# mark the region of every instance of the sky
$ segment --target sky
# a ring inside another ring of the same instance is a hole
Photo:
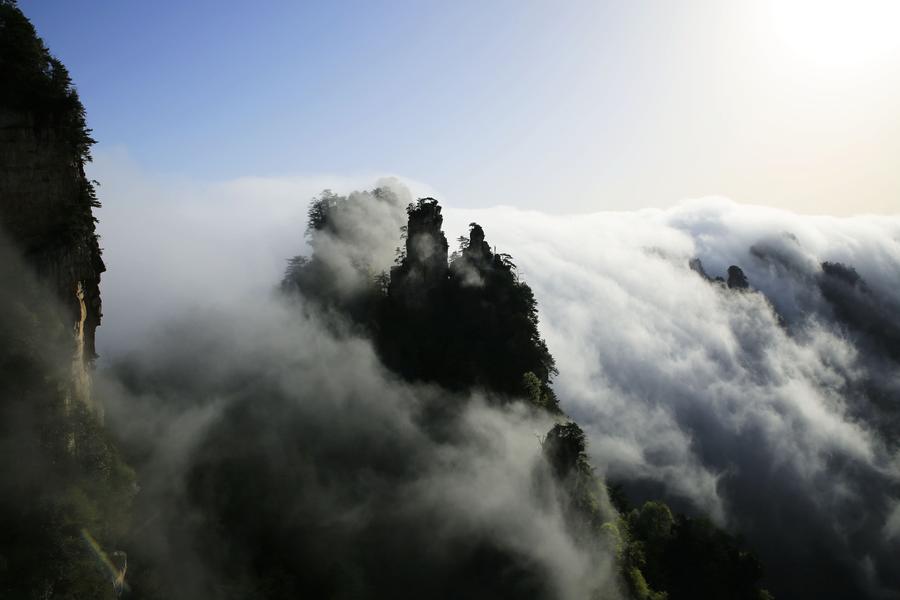
[[[124,154],[143,171],[164,178],[209,182],[251,177],[371,177],[394,175],[426,183],[448,204],[461,207],[507,205],[559,213],[672,206],[685,199],[713,195],[814,214],[897,213],[900,206],[900,37],[900,5],[885,1],[712,2],[444,2],[151,2],[21,0],[19,4],[53,52],[67,65],[80,92],[96,140],[95,155]]]

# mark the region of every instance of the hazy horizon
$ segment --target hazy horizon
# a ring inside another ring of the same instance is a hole
[[[840,2],[693,2],[675,6],[664,3],[459,3],[440,5],[408,2],[308,4],[277,2],[251,7],[235,3],[150,4],[35,2],[20,3],[56,55],[68,66],[86,107],[97,143],[95,155],[126,153],[142,171],[161,178],[219,182],[248,177],[373,179],[389,174],[426,184],[445,204],[463,207],[509,205],[559,214],[672,206],[687,198],[717,196],[809,214],[894,214],[900,211],[900,121],[894,108],[900,101],[900,43],[894,33],[900,17],[896,4],[875,0],[850,5]]]

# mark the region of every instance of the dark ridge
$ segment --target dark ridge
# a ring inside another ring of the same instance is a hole
[[[731,265],[728,269],[727,287],[731,289],[745,290],[749,288],[749,283],[741,268],[735,265]]]
[[[691,270],[695,272],[703,278],[707,280],[713,279],[707,274],[700,258],[693,258],[689,260],[688,265]]]
[[[85,177],[84,166],[90,159],[90,147],[94,142],[86,125],[85,112],[65,67],[50,54],[30,23],[13,2],[3,0],[0,4],[0,166],[0,225],[33,269],[54,288],[74,322],[80,321],[84,310],[84,360],[89,363],[95,356],[94,332],[101,319],[100,276],[104,269],[92,209],[99,207],[93,183]]]
[[[742,290],[746,290],[750,289],[749,281],[741,268],[735,265],[729,266],[727,272],[727,280],[719,276],[713,277],[708,274],[699,258],[694,258],[689,260],[688,265],[690,269],[707,281],[726,285],[729,289]]]
[[[440,206],[432,199],[423,199],[410,206],[405,255],[392,272],[379,323],[378,347],[387,365],[411,380],[431,381],[453,390],[481,388],[498,394],[523,397],[532,391],[525,379],[530,374],[539,382],[542,397],[555,407],[556,401],[548,385],[556,371],[554,361],[538,331],[537,303],[529,286],[519,279],[511,256],[492,252],[479,225],[471,224],[468,238],[448,264],[447,245],[441,226]]]
[[[0,297],[0,441],[0,454],[4,461],[0,495],[0,598],[116,598],[123,587],[118,579],[128,558],[120,549],[127,545],[131,501],[135,493],[133,473],[102,424],[90,384],[90,365],[95,356],[94,333],[101,316],[99,284],[103,266],[92,209],[99,207],[92,182],[85,179],[84,168],[92,142],[84,111],[64,65],[51,54],[13,1],[0,0],[0,278],[3,282]],[[110,560],[108,571],[100,570],[87,543],[99,544]]]
[[[886,300],[877,296],[853,267],[839,263],[826,261],[821,264],[822,271],[818,281],[819,290],[832,309],[835,317],[852,332],[874,346],[896,363],[900,361],[900,328],[895,320],[900,307],[890,306]]]

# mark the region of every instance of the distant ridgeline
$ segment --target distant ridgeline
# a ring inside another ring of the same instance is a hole
[[[133,475],[102,427],[100,413],[92,395],[90,369],[94,356],[94,331],[100,321],[99,279],[103,268],[92,211],[97,205],[93,186],[83,175],[91,140],[81,104],[63,65],[50,54],[13,1],[0,0],[0,282],[0,514],[0,598],[115,598],[121,589],[125,555],[118,551],[128,526],[129,505],[134,492]]]
[[[791,259],[776,250],[758,244],[750,247],[750,254],[757,260],[774,270],[785,274],[785,279],[808,277],[811,285],[818,290],[824,303],[808,306],[802,314],[792,314],[773,301],[772,308],[782,326],[789,329],[795,326],[802,327],[809,315],[818,313],[824,321],[835,321],[873,363],[880,366],[874,372],[892,372],[900,363],[900,329],[896,316],[896,310],[887,299],[874,292],[854,267],[837,262],[823,261],[817,266],[821,269],[812,276],[791,265]],[[848,384],[847,395],[867,398],[861,405],[868,415],[853,415],[879,430],[890,439],[900,427],[900,408],[893,399],[896,395],[896,386],[890,379],[869,376]],[[732,265],[727,268],[727,278],[709,276],[699,258],[692,258],[687,266],[711,284],[724,286],[738,292],[753,291],[752,285],[739,266]],[[796,238],[787,235],[787,241],[796,243]]]
[[[312,254],[291,258],[281,288],[288,294],[301,294],[307,301],[302,305],[323,315],[338,315],[371,337],[384,364],[408,381],[430,382],[455,391],[480,390],[499,403],[523,401],[554,416],[557,422],[541,441],[544,456],[567,499],[567,519],[576,539],[610,548],[615,553],[622,588],[635,599],[763,599],[772,597],[760,587],[763,572],[756,558],[707,519],[675,515],[663,502],[649,502],[633,509],[618,486],[607,487],[595,474],[587,456],[585,433],[562,412],[551,385],[557,366],[538,330],[537,303],[529,286],[519,278],[511,256],[492,250],[480,225],[470,224],[468,237],[461,237],[459,250],[449,255],[440,204],[432,198],[419,199],[407,206],[408,223],[398,232],[403,241],[390,272],[373,272],[364,249],[348,261],[335,257],[335,250],[360,239],[357,221],[345,217],[364,212],[363,202],[395,206],[401,202],[389,188],[342,197],[327,191],[311,203],[307,233]],[[729,287],[743,288],[748,284],[739,269],[729,273]],[[619,514],[602,510],[607,495]],[[349,265],[355,276],[339,273],[336,265]],[[603,590],[596,590],[596,598],[605,597]]]

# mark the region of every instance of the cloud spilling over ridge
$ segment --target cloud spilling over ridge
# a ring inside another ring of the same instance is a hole
[[[712,199],[685,203],[672,209],[556,217],[504,208],[447,213],[451,229],[473,220],[482,224],[498,250],[512,253],[540,302],[543,332],[561,370],[556,385],[563,407],[588,430],[594,462],[611,477],[686,500],[744,534],[758,548],[768,569],[792,595],[807,595],[818,582],[823,597],[864,592],[874,596],[897,597],[900,586],[893,563],[899,549],[894,533],[900,487],[899,430],[883,427],[900,413],[900,367],[836,316],[835,307],[821,294],[822,261],[838,262],[854,267],[870,289],[872,306],[900,321],[891,308],[900,306],[900,218],[864,217],[844,219],[809,217]],[[723,276],[729,264],[741,265],[757,292],[742,293],[706,281],[688,267],[689,259],[699,257],[711,276]],[[805,570],[822,572],[816,577],[804,576]]]
[[[355,336],[336,319],[288,302],[274,293],[288,257],[309,250],[302,234],[315,182],[255,180],[203,186],[134,185],[144,200],[118,198],[126,183],[113,180],[106,188],[102,230],[109,272],[104,281],[106,354],[94,385],[106,408],[107,421],[141,475],[132,562],[158,571],[142,581],[138,570],[131,581],[136,589],[161,581],[175,584],[161,595],[174,598],[248,597],[262,586],[275,597],[402,597],[413,589],[428,597],[496,597],[500,595],[580,599],[599,589],[609,598],[619,597],[612,550],[580,538],[565,519],[565,499],[542,457],[541,439],[553,424],[549,416],[517,404],[500,407],[478,394],[455,395],[432,386],[408,385],[382,367],[368,341]],[[335,283],[343,293],[360,286],[354,266],[364,261],[375,272],[391,267],[405,216],[406,188],[386,180],[397,195],[386,202],[367,195],[367,202],[336,212],[344,237],[317,236],[315,249],[332,274],[347,274]],[[349,182],[333,181],[336,191],[351,189]],[[606,503],[604,513],[612,520],[615,511]]]
[[[895,597],[900,586],[892,563],[900,548],[900,463],[896,422],[900,375],[871,328],[865,332],[860,314],[849,319],[827,286],[835,282],[822,270],[823,261],[851,266],[865,282],[868,292],[847,288],[846,299],[864,298],[868,313],[889,324],[900,301],[900,217],[812,217],[714,199],[686,202],[672,209],[556,216],[507,208],[444,211],[446,236],[453,240],[477,220],[498,252],[509,252],[539,301],[542,332],[561,370],[555,385],[562,407],[587,430],[594,464],[612,479],[625,482],[637,497],[659,495],[706,513],[745,536],[760,555],[780,597]],[[102,355],[104,338],[123,341],[109,348],[128,348],[135,322],[124,331],[114,317],[116,308],[152,332],[157,304],[186,305],[185,298],[166,295],[174,272],[222,299],[237,298],[238,316],[264,310],[257,293],[278,278],[285,258],[299,252],[308,198],[319,190],[282,180],[258,180],[234,193],[233,202],[242,218],[232,221],[190,192],[180,197],[194,216],[191,229],[160,240],[130,225],[133,208],[118,206],[116,194],[104,194],[105,210],[119,217],[105,220],[103,231],[110,269],[103,287],[107,317],[99,333]],[[149,273],[123,275],[114,262],[131,234],[146,242],[144,249],[169,249],[139,258],[158,265]],[[724,276],[728,265],[740,265],[755,291],[740,293],[706,281],[687,266],[691,258],[700,258],[710,276]],[[221,221],[231,222],[237,235],[205,239],[201,224]],[[329,186],[341,192],[372,187],[365,182]],[[273,210],[263,201],[272,189],[283,190]],[[131,311],[130,300],[149,303],[146,314]],[[272,252],[260,256],[257,245]]]

